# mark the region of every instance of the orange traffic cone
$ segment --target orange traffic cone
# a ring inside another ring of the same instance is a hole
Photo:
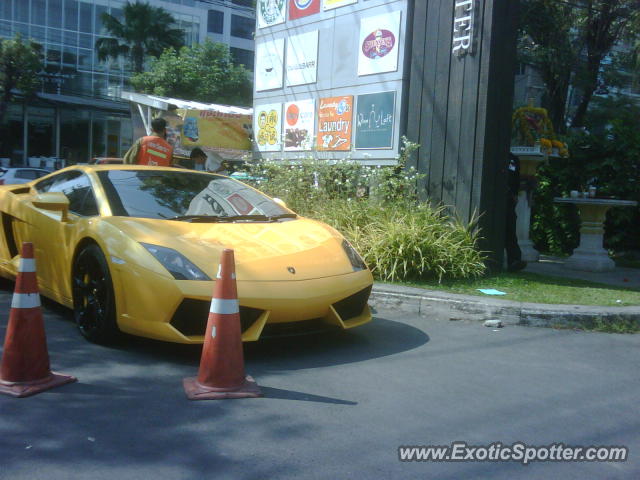
[[[33,243],[25,242],[22,246],[20,264],[13,297],[0,368],[0,393],[16,397],[26,397],[57,386],[76,381],[74,377],[51,372],[50,367],[43,320],[37,284]]]
[[[222,254],[208,319],[198,377],[184,378],[183,383],[187,397],[192,400],[258,397],[263,396],[256,382],[249,376],[245,376],[242,342],[233,250],[225,249]]]

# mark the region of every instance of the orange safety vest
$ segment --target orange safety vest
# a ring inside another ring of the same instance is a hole
[[[140,149],[138,156],[138,164],[141,165],[164,166],[170,166],[172,162],[173,148],[170,144],[160,137],[156,136],[146,136],[141,138]]]

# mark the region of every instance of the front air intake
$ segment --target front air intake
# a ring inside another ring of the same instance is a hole
[[[361,315],[367,304],[372,289],[372,285],[362,290],[333,304],[333,307],[344,323],[350,319]]]
[[[191,299],[184,299],[176,310],[170,323],[175,328],[181,333],[186,336],[201,336],[205,335],[211,301]],[[263,312],[263,310],[240,306],[240,315],[241,331],[244,333],[260,316]]]

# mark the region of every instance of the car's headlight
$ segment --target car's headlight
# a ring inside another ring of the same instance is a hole
[[[349,259],[354,271],[358,271],[368,269],[365,263],[361,257],[355,249],[351,245],[345,238],[342,243],[342,247],[346,254]]]
[[[173,276],[176,280],[194,280],[207,281],[211,279],[195,265],[183,255],[173,249],[145,243],[140,244],[147,249]]]

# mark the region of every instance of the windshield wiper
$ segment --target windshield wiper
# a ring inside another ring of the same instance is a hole
[[[259,215],[239,215],[220,217],[220,221],[252,221],[275,222],[278,220],[286,218],[297,218],[297,215],[293,213],[283,213],[285,214],[274,215],[270,216],[258,214]]]
[[[286,218],[297,218],[296,213],[286,213],[272,216],[260,215],[245,215],[223,216],[201,215],[183,215],[166,218],[169,220],[195,222],[202,222],[204,223],[209,222],[213,223],[218,222],[251,221],[275,222],[278,220]]]
[[[165,220],[185,221],[192,222],[216,222],[220,221],[223,217],[214,216],[206,215],[181,215],[167,218]]]

